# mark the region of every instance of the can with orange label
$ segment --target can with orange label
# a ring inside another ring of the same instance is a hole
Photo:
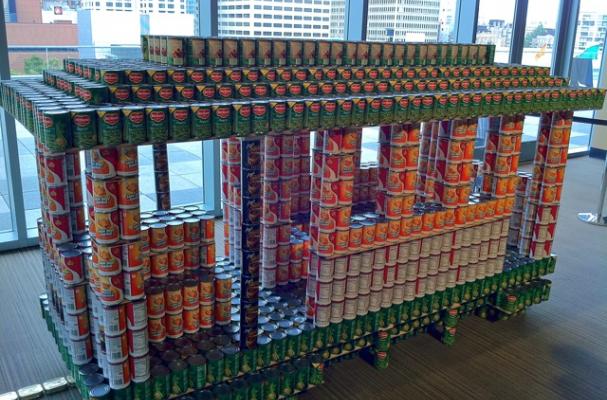
[[[117,175],[122,176],[132,176],[137,175],[139,171],[138,164],[138,157],[137,146],[131,145],[122,145],[118,147],[118,161],[116,167],[116,171]]]
[[[164,223],[155,223],[150,226],[150,247],[152,251],[165,251],[168,247],[168,239],[166,231],[168,226]]]
[[[128,209],[120,208],[119,212],[120,214],[120,238],[126,240],[134,240],[140,238],[140,210],[137,206],[137,208],[130,208]]]
[[[230,324],[231,320],[231,301],[232,300],[228,299],[224,301],[216,301],[214,305],[214,314],[215,324],[220,326],[224,326]]]
[[[119,188],[120,179],[114,178],[116,179],[104,180],[93,180],[93,202],[95,210],[104,212],[116,210],[118,208]]]
[[[200,329],[209,329],[213,327],[214,321],[214,304],[212,303],[210,304],[201,304],[199,307],[199,321]]]
[[[118,211],[102,212],[94,212],[95,220],[95,239],[98,243],[105,244],[110,244],[115,243],[119,240],[120,234],[120,216]]]
[[[145,294],[144,289],[144,276],[143,269],[141,268],[137,270],[125,271],[123,272],[124,286],[124,297],[129,300],[135,300],[143,298]]]
[[[150,316],[148,319],[148,340],[153,343],[160,343],[165,340],[167,335],[165,321],[165,317],[164,312],[162,316],[153,316],[155,317]]]
[[[163,252],[159,253],[152,253],[150,256],[150,262],[151,260],[150,267],[152,277],[157,278],[163,278],[168,276],[168,256],[167,252]]]
[[[122,208],[130,208],[139,207],[139,181],[137,176],[131,176],[127,177],[124,177],[119,180],[119,192],[118,205]]]
[[[175,339],[183,336],[184,321],[183,320],[182,312],[171,313],[167,312],[165,316],[166,336],[169,338]]]
[[[124,295],[124,282],[122,274],[118,274],[111,276],[99,276],[96,289],[96,292],[100,301],[103,305],[116,305],[123,301]]]

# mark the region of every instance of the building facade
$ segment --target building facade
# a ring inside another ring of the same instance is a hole
[[[439,17],[441,6],[441,0],[369,0],[368,7],[367,40],[373,41],[414,42],[430,42],[438,40],[441,25]]]
[[[191,10],[191,0],[104,0],[81,0],[81,8],[85,10],[108,11],[131,11],[143,14],[157,13],[176,14],[187,14],[189,7]]]
[[[218,36],[241,36],[299,38],[329,38],[330,32],[330,26],[331,0],[218,0]]]

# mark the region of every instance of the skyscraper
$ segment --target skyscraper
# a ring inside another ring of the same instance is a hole
[[[439,17],[441,6],[441,0],[369,0],[368,7],[367,40],[374,41],[407,41],[430,42],[439,40],[440,21]]]
[[[254,36],[291,38],[295,37],[306,38],[328,38],[330,33],[331,0],[218,0],[218,36]]]

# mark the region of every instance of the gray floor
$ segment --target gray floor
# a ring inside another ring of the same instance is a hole
[[[598,184],[603,163],[598,160],[581,158],[571,160],[567,173],[554,249],[559,257],[556,273],[549,278],[554,281],[550,301],[533,307],[524,315],[512,321],[493,323],[471,317],[460,323],[455,347],[447,348],[431,338],[422,336],[400,343],[392,349],[390,368],[379,372],[357,358],[328,368],[325,384],[302,396],[306,399],[378,398],[383,399],[413,398],[418,399],[606,399],[607,386],[607,229],[582,224],[576,220],[575,213],[595,207],[598,194]],[[0,393],[66,373],[54,344],[39,315],[37,297],[43,289],[38,250],[0,254]],[[63,398],[77,398],[72,393],[59,396]]]

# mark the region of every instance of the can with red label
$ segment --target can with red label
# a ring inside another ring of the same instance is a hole
[[[140,269],[132,271],[123,271],[124,287],[124,297],[129,300],[136,300],[141,299],[145,296],[144,289],[144,273],[142,267]]]
[[[45,157],[45,167],[46,165],[45,174],[45,182],[48,187],[57,186],[61,186],[67,184],[68,179],[67,164],[65,155],[50,155]]]
[[[115,243],[119,240],[120,234],[120,216],[118,211],[102,212],[95,212],[95,239],[98,243],[105,244],[110,244]]]
[[[118,274],[111,276],[98,276],[96,291],[100,301],[104,305],[116,305],[123,301],[124,283],[122,274]]]
[[[107,212],[116,210],[118,207],[119,189],[120,179],[114,178],[116,179],[102,180],[93,179],[93,202],[96,212]]]
[[[126,303],[125,307],[126,313],[126,325],[129,329],[134,330],[140,329],[146,327],[147,323],[147,311],[146,300],[139,300]],[[107,330],[107,324],[106,327]]]
[[[70,208],[70,191],[67,184],[61,186],[49,187],[47,192],[48,206],[48,212],[52,214],[69,212]]]

